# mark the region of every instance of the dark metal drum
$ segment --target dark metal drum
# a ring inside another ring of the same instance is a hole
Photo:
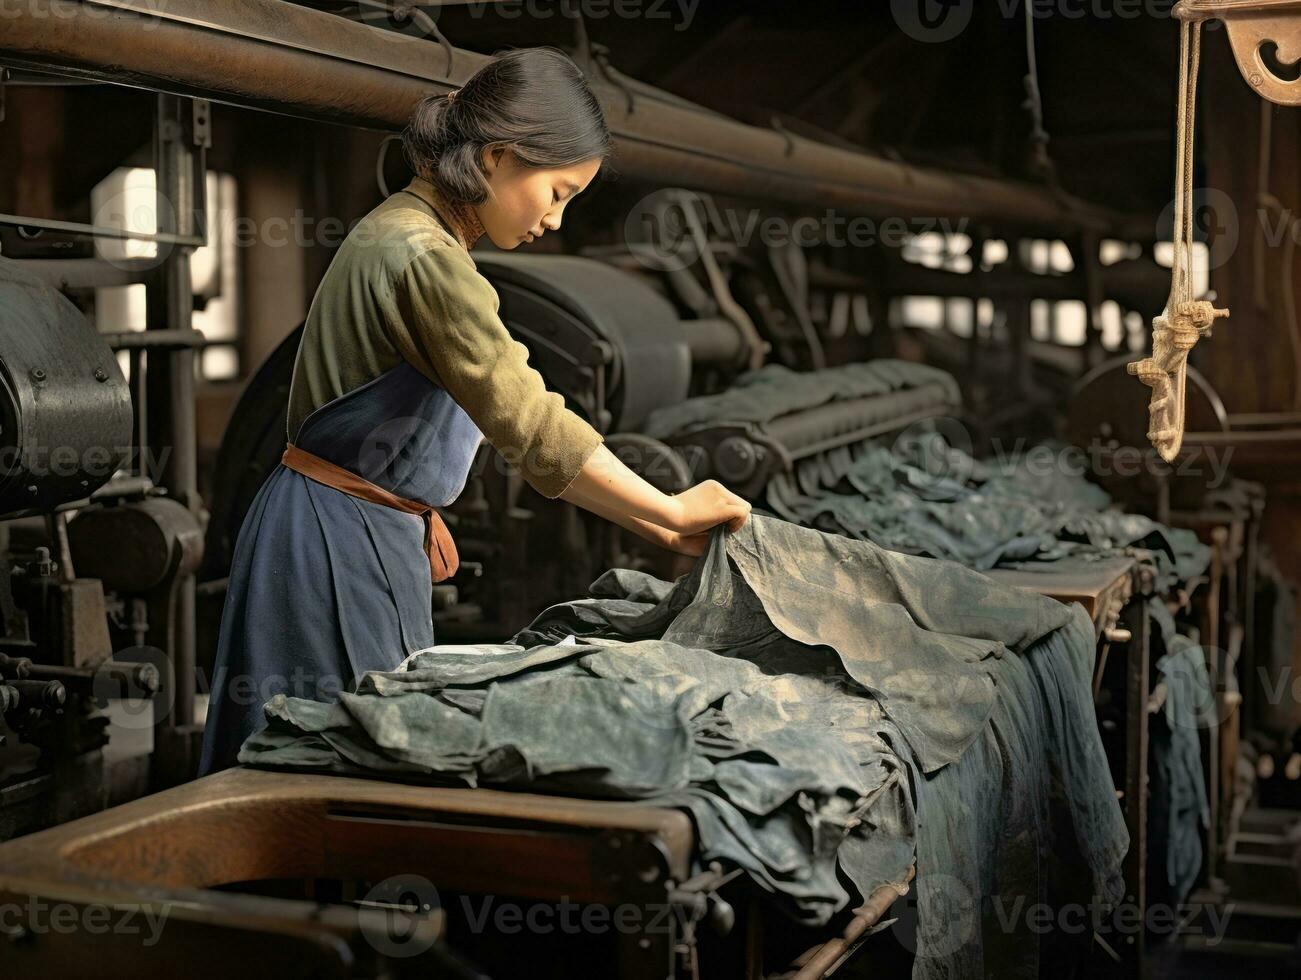
[[[49,511],[65,502],[85,498],[108,481],[131,453],[132,411],[129,388],[110,347],[69,300],[10,260],[0,259],[0,517],[27,511]]]

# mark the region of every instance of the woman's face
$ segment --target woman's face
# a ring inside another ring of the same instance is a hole
[[[510,250],[560,228],[565,205],[589,186],[602,161],[594,159],[563,168],[535,168],[523,165],[510,150],[499,148],[485,149],[483,159],[490,191],[489,199],[475,207],[486,234],[497,248]]]

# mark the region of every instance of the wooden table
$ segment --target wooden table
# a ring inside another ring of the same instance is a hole
[[[0,845],[0,909],[19,911],[0,922],[11,938],[2,952],[6,976],[199,977],[223,980],[253,978],[352,977],[359,954],[374,954],[373,930],[392,932],[392,911],[377,911],[373,922],[353,907],[213,890],[218,886],[279,879],[375,880],[411,874],[452,890],[535,899],[665,908],[689,874],[695,832],[687,814],[677,809],[483,789],[431,787],[368,779],[237,767]],[[60,933],[29,920],[33,910],[56,905],[78,923],[88,907],[148,906],[167,915],[156,945],[142,950],[141,935],[114,930],[96,934],[86,927]],[[673,972],[674,932],[621,933],[619,975],[662,979]]]
[[[1086,561],[1060,561],[1026,569],[994,569],[985,573],[1000,584],[1027,589],[1065,603],[1079,602],[1094,621],[1096,635],[1101,636],[1104,629],[1114,625],[1121,609],[1133,593],[1137,562],[1128,556]]]

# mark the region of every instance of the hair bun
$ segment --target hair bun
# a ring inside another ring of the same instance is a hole
[[[404,153],[412,171],[433,181],[446,196],[463,203],[479,204],[488,198],[488,182],[482,154],[490,147],[506,147],[521,164],[530,167],[564,167],[595,158],[604,160],[611,150],[611,139],[600,105],[577,66],[563,52],[548,48],[529,48],[508,52],[483,65],[463,86],[442,94],[429,93],[414,110],[402,135]],[[473,93],[469,99],[458,98],[467,90]]]

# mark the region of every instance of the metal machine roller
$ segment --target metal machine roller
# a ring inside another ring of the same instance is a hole
[[[669,301],[640,279],[601,262],[572,256],[531,256],[487,252],[476,260],[501,297],[500,315],[512,333],[530,348],[531,359],[553,388],[566,396],[601,431],[636,431],[651,410],[687,398],[694,363],[728,364],[736,362],[741,350],[740,334],[730,322],[715,319],[682,321]]]
[[[43,512],[73,500],[84,499],[107,482],[129,454],[133,416],[128,385],[109,346],[70,301],[10,261],[0,258],[0,516],[24,511]]]
[[[894,432],[920,420],[953,413],[960,407],[944,385],[933,385],[835,402],[785,415],[762,426],[724,422],[668,441],[685,460],[694,480],[717,478],[742,496],[756,499],[775,474],[791,471],[797,461],[831,449]]]

